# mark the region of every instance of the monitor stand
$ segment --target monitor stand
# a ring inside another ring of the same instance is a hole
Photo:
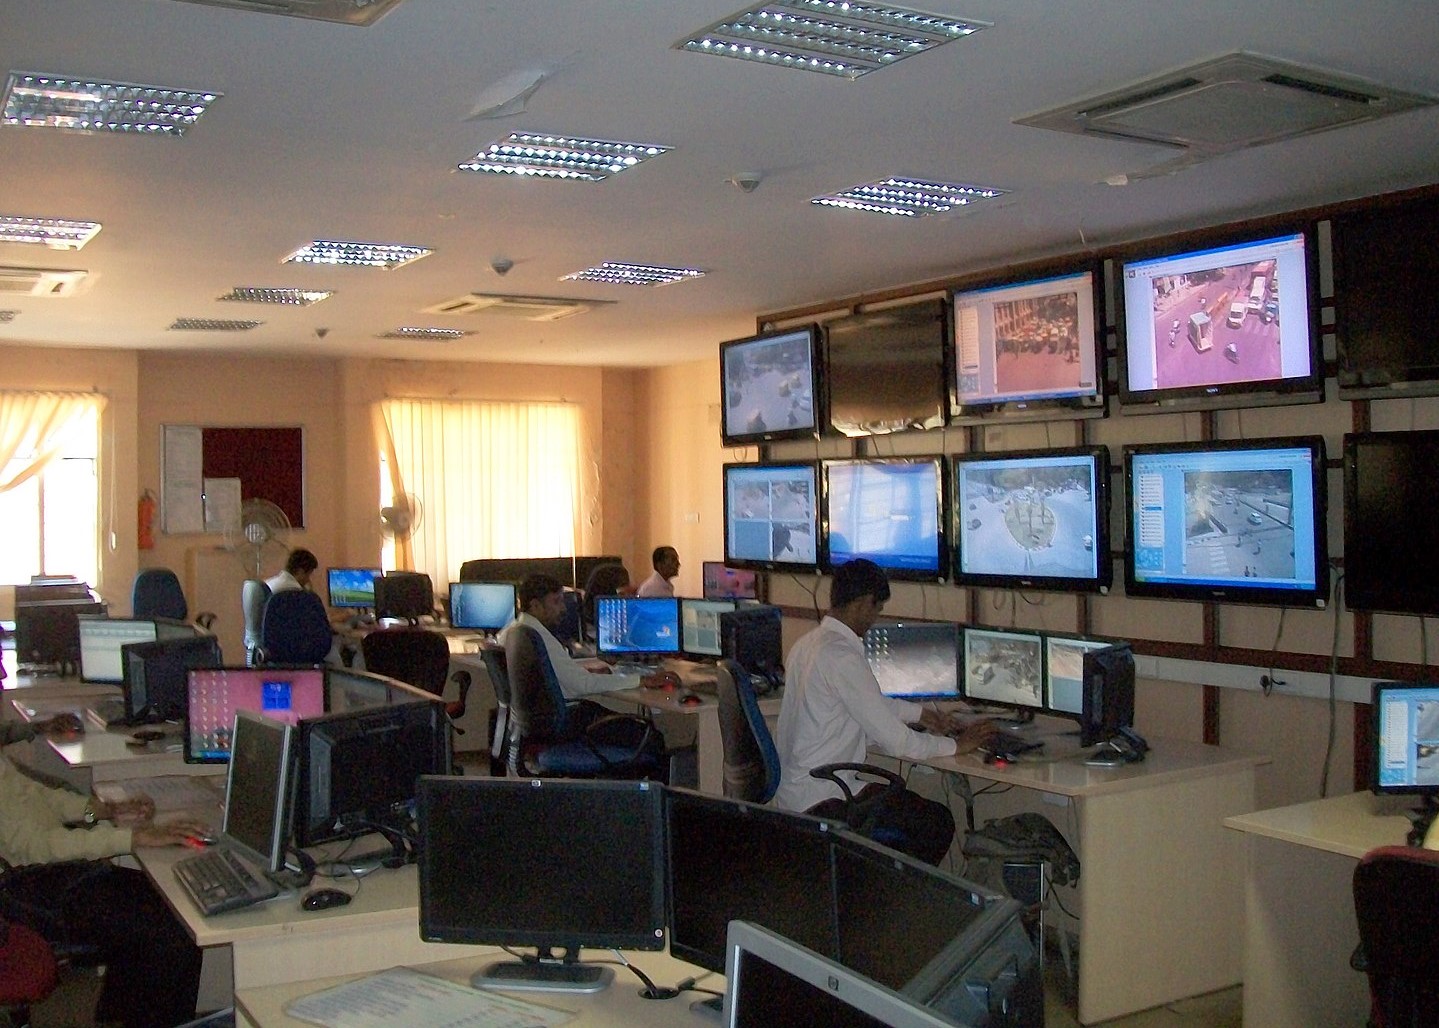
[[[723,996],[713,996],[702,1000],[694,1000],[689,1007],[690,1011],[708,1020],[719,1021],[723,1019]]]
[[[539,947],[537,955],[510,961],[498,961],[484,966],[471,977],[470,984],[475,987],[522,991],[543,991],[577,993],[597,993],[609,987],[615,975],[610,967],[578,962],[578,950],[565,948],[562,956],[556,957],[550,947]]]
[[[1406,837],[1406,842],[1411,846],[1429,848],[1439,848],[1439,837],[1431,839],[1436,834],[1434,826],[1439,823],[1439,798],[1429,795],[1424,795],[1419,806],[1405,813],[1411,822],[1411,828]]]

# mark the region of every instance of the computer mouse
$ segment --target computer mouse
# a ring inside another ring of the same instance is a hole
[[[133,733],[127,741],[127,745],[138,746],[144,746],[151,742],[158,741],[165,738],[165,733],[157,729],[142,729]]]
[[[351,902],[352,896],[348,893],[338,889],[330,888],[319,888],[311,891],[304,896],[301,904],[303,909],[309,911],[319,911],[345,905]]]
[[[685,693],[678,698],[678,702],[683,706],[695,706],[703,703],[703,699],[699,695],[692,693]]]

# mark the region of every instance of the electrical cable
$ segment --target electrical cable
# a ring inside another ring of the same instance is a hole
[[[671,999],[680,995],[681,990],[676,987],[666,987],[658,986],[641,970],[626,959],[621,951],[617,949],[612,949],[618,964],[627,968],[639,978],[644,987],[638,992],[643,999],[658,1000]]]
[[[1328,726],[1326,747],[1321,771],[1320,798],[1327,797],[1328,782],[1335,744],[1337,716],[1337,678],[1340,625],[1340,612],[1344,572],[1341,570],[1335,581],[1333,607],[1333,631],[1329,666],[1328,687]]]

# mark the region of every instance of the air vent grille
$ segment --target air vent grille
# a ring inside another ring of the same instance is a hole
[[[18,267],[0,267],[0,294],[48,297],[66,297],[74,294],[89,274],[85,271],[67,271]]]
[[[404,0],[176,0],[208,6],[260,13],[265,13],[365,27],[374,24]]]
[[[605,301],[547,297],[470,293],[423,309],[423,313],[451,315],[479,315],[514,318],[542,322],[551,322],[565,319],[611,302]]]

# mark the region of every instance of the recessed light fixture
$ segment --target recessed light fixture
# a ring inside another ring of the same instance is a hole
[[[81,132],[115,132],[137,134],[183,135],[222,94],[210,91],[198,91],[125,83],[112,83],[41,73],[11,72],[3,97],[3,125],[44,127]]]
[[[606,261],[596,266],[561,277],[561,281],[587,281],[607,284],[655,286],[674,283],[704,276],[705,272],[697,269],[626,263]]]
[[[222,301],[244,302],[298,306],[308,306],[333,296],[333,291],[321,290],[309,290],[286,287],[235,287],[232,291],[217,298]]]
[[[169,326],[169,330],[200,331],[231,332],[247,331],[264,323],[259,321],[179,317]]]
[[[596,182],[633,167],[641,162],[669,151],[671,147],[656,144],[598,140],[537,133],[517,132],[493,144],[470,160],[459,164],[460,170],[505,175],[530,176]]]
[[[921,217],[942,213],[953,208],[1005,195],[1008,191],[986,187],[903,178],[891,178],[858,186],[835,193],[812,198],[812,204],[907,217]]]
[[[99,223],[0,215],[0,242],[35,244],[41,244],[57,250],[79,250],[101,230]]]
[[[834,75],[853,79],[988,27],[988,23],[968,19],[948,18],[896,6],[838,0],[790,0],[757,4],[677,42],[673,48]]]
[[[386,269],[393,269],[429,255],[434,251],[421,246],[401,244],[379,244],[373,243],[317,240],[295,251],[283,259],[281,263],[299,263],[375,267]]]
[[[402,326],[377,337],[384,339],[437,340],[455,340],[473,334],[472,332],[465,330],[445,328]]]

